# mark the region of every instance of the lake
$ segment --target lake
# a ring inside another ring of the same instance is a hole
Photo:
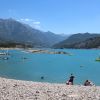
[[[90,80],[97,85],[100,85],[100,77],[99,79],[100,73],[100,62],[95,61],[95,59],[99,56],[100,52],[100,50],[92,49],[60,49],[55,49],[58,51],[65,51],[70,53],[73,55],[55,54],[40,54],[38,53],[36,54],[25,52],[22,50],[9,50],[10,55],[8,55],[9,60],[1,59],[5,56],[0,55],[0,76],[3,77],[15,79],[22,80],[34,81],[43,82],[60,83],[64,83],[68,80],[71,73],[75,76],[75,80],[74,83],[77,84],[83,84],[85,80],[89,79]],[[0,52],[2,52],[1,50]],[[42,80],[41,78],[42,76]]]

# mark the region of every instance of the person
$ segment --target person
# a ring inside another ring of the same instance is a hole
[[[73,74],[71,74],[70,79],[65,83],[68,85],[73,85],[73,83],[75,76],[74,78]]]
[[[84,82],[84,86],[93,86],[95,84],[91,82],[92,81],[87,80]]]
[[[42,81],[44,78],[44,76],[41,76]]]
[[[89,86],[90,84],[90,83],[87,79],[84,83],[84,86]]]

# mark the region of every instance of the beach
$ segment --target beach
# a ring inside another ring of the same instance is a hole
[[[100,100],[100,86],[91,86],[75,85],[70,85],[54,83],[44,83],[38,82],[26,81],[16,80],[12,79],[0,78],[0,100]]]

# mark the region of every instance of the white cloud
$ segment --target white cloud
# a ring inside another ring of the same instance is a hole
[[[32,21],[30,19],[26,18],[25,21]]]
[[[24,18],[26,19],[21,19],[21,21],[25,21],[29,22],[30,21],[34,21],[32,19]]]
[[[39,29],[41,28],[40,23],[39,21],[34,21],[33,23],[33,27]]]
[[[41,23],[38,21],[34,21],[33,24],[39,25]]]
[[[40,27],[40,22],[32,19],[27,18],[23,18],[21,19],[20,20],[20,21],[26,24],[28,24],[32,27],[38,29],[40,29],[41,25]]]
[[[24,19],[20,19],[20,21],[24,21]]]

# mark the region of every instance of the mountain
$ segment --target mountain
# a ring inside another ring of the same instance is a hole
[[[58,35],[52,32],[48,31],[49,32],[45,32],[45,38],[46,38],[48,43],[52,46],[52,45],[60,42],[65,39],[67,39],[67,35],[63,36],[62,34]]]
[[[81,48],[85,49],[96,48],[100,48],[100,37],[94,37],[92,38],[86,39],[85,41],[77,42],[79,43],[74,43],[68,46],[68,48],[74,48],[81,49],[79,48],[83,49]]]
[[[33,28],[28,25],[24,24],[20,22],[10,18],[11,19],[0,19],[0,43],[4,42],[9,41],[13,43],[13,42],[15,43],[19,43],[30,44],[34,47],[49,47],[55,44],[56,43],[57,43],[65,39],[66,38],[60,35],[57,35],[49,31],[48,32],[44,32]]]
[[[90,41],[93,37],[94,39],[96,38],[98,39],[97,37],[100,37],[100,34],[96,34],[95,32],[94,34],[92,33],[91,35],[90,33],[78,33],[78,34],[71,35],[69,38],[64,40],[65,40],[57,44],[56,44],[53,46],[54,48],[83,48],[83,46],[82,46],[86,41],[89,41],[89,44],[90,44],[90,42],[92,43],[92,41]],[[85,48],[85,45],[84,48]],[[98,40],[99,41],[99,40]],[[88,45],[89,46],[89,45]],[[86,47],[87,48],[87,47]]]

